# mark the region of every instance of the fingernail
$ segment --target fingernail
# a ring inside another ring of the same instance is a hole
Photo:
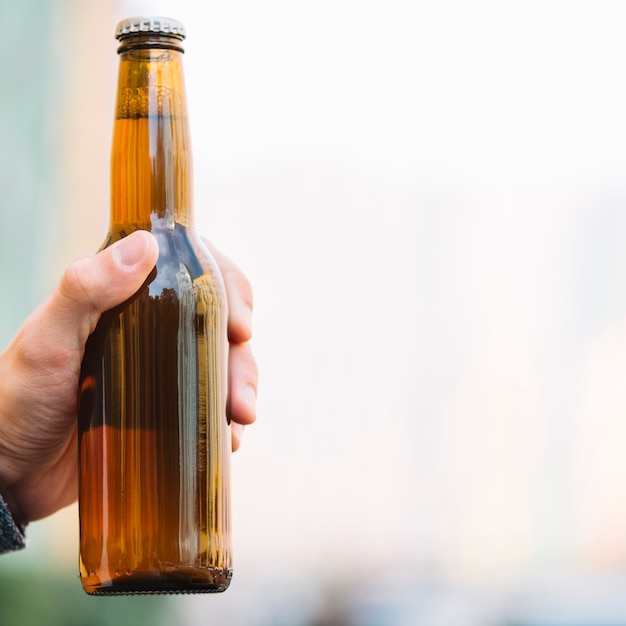
[[[148,243],[147,238],[143,235],[132,235],[124,238],[112,246],[113,249],[112,254],[115,261],[122,267],[127,269],[136,266],[142,259],[146,251]]]

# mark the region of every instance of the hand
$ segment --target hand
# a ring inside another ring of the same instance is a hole
[[[204,239],[205,244],[220,267],[226,287],[229,313],[228,320],[228,329],[229,351],[227,413],[231,420],[232,446],[233,452],[239,448],[244,427],[254,422],[256,418],[256,399],[258,374],[256,362],[252,354],[249,342],[252,335],[252,289],[247,279],[232,261],[215,249],[210,242]]]
[[[55,291],[24,323],[8,347],[0,356],[0,491],[17,522],[23,524],[45,517],[76,500],[78,487],[77,466],[77,388],[85,344],[103,312],[122,303],[139,289],[156,263],[159,251],[155,239],[147,231],[137,231],[96,255],[76,261],[69,266]],[[229,304],[228,330],[230,343],[228,404],[227,409],[232,424],[233,450],[239,448],[243,426],[254,422],[257,375],[256,365],[248,343],[251,336],[251,289],[246,279],[233,263],[210,246],[223,272]]]

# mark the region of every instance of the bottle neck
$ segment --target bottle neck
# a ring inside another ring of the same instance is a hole
[[[120,59],[111,167],[111,226],[134,224],[149,229],[157,222],[172,228],[178,223],[188,227],[192,218],[192,159],[188,125],[181,50],[175,48],[126,45],[120,52]]]

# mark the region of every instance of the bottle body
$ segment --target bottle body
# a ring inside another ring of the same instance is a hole
[[[121,58],[117,111],[112,152],[112,205],[110,230],[104,248],[139,228],[150,230],[160,244],[157,266],[139,292],[123,305],[104,314],[87,344],[81,374],[79,398],[79,468],[80,574],[83,587],[90,594],[215,592],[226,590],[231,578],[230,485],[230,431],[225,408],[227,349],[225,292],[219,269],[194,231],[191,210],[191,162],[179,50],[150,47],[130,49]]]

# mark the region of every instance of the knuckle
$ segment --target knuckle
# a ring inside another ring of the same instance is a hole
[[[237,370],[240,371],[243,378],[249,379],[256,384],[256,380],[258,379],[258,365],[249,343],[245,343],[234,347],[231,350],[231,357]]]
[[[82,270],[82,265],[81,261],[75,261],[68,266],[63,275],[59,288],[63,295],[71,299],[76,299],[76,296],[82,295],[87,292],[84,276]]]
[[[247,277],[241,270],[237,269],[238,275],[238,282],[239,292],[242,299],[244,305],[248,306],[252,310],[253,308],[253,291],[252,286],[250,281]]]
[[[60,294],[71,303],[85,305],[90,309],[95,309],[88,269],[83,260],[77,260],[68,266],[63,275],[59,288]]]

